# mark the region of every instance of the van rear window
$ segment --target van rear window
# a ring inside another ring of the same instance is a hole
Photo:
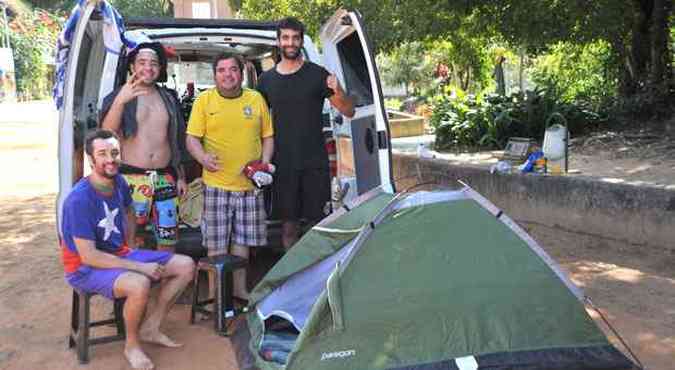
[[[362,46],[357,33],[353,32],[352,34],[341,41],[337,45],[337,49],[341,60],[347,93],[355,99],[355,106],[363,106],[373,104],[373,100],[371,84],[366,61]]]

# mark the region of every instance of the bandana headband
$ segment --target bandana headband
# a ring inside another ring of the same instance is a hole
[[[139,49],[138,54],[145,53],[151,53],[156,58],[158,58],[158,52],[151,48],[141,48],[143,49]]]
[[[119,147],[119,141],[114,137],[110,137],[102,140],[109,144],[116,147]]]

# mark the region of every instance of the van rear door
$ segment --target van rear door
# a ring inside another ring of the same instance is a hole
[[[332,123],[337,149],[337,177],[346,199],[359,195],[379,186],[388,192],[395,192],[391,164],[391,151],[389,129],[378,72],[370,43],[359,14],[340,9],[322,27],[320,35],[323,47],[323,63],[328,70],[336,75],[348,94],[355,100],[355,115],[351,119],[339,115],[338,111],[332,110]]]
[[[108,12],[108,21],[114,9],[104,2],[91,0],[81,4],[79,9],[75,10],[70,19],[77,20],[71,34],[63,87],[63,102],[59,112],[59,140],[58,149],[59,171],[59,193],[57,201],[57,219],[59,230],[62,204],[72,187],[84,174],[84,137],[89,130],[96,128],[98,112],[102,99],[113,89],[120,50],[106,50],[106,43],[103,36],[108,37],[108,45],[114,44],[110,39],[110,30],[104,27],[111,28],[109,23],[106,27],[103,12]]]

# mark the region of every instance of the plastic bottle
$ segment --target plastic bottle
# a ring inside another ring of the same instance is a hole
[[[490,167],[490,173],[492,174],[496,172],[502,174],[507,174],[511,173],[511,171],[512,167],[510,163],[506,161],[498,161],[498,162]]]
[[[425,147],[424,143],[418,143],[417,148],[417,156],[420,158],[427,158],[427,159],[431,158],[435,158],[435,155],[429,150]]]

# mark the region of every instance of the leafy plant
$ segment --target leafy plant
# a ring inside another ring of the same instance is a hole
[[[48,96],[50,86],[48,68],[46,60],[51,58],[53,54],[53,49],[63,18],[58,14],[54,14],[38,9],[19,13],[9,24],[9,36],[14,55],[14,59],[17,93],[18,99],[40,99]]]
[[[610,73],[613,67],[611,49],[607,42],[601,41],[596,41],[588,44],[558,43],[552,46],[548,53],[541,55],[534,60],[533,66],[529,71],[533,80],[536,84],[554,92],[563,102],[584,102],[590,104],[597,109],[604,103],[616,96],[617,83]]]
[[[385,106],[387,109],[394,110],[400,110],[402,105],[402,101],[396,98],[388,98],[386,99],[385,100]]]
[[[110,2],[120,13],[124,17],[173,17],[173,6],[170,0],[111,0]]]
[[[74,6],[77,2],[77,0],[26,0],[25,2],[31,5],[35,8],[38,8],[50,11],[51,12],[69,12]]]
[[[547,123],[549,119],[564,120],[573,134],[578,134],[604,122],[604,117],[582,106],[561,101],[556,95],[543,89],[528,91],[509,96],[493,95],[468,95],[458,90],[452,89],[445,94],[435,97],[433,103],[433,111],[430,122],[436,133],[435,147],[440,150],[452,148],[503,148],[509,137],[529,137],[542,140]]]
[[[420,87],[429,84],[433,78],[432,71],[429,67],[429,64],[425,62],[426,49],[421,42],[405,43],[385,54],[382,53],[377,56],[377,61],[378,67],[385,82],[393,86],[404,85],[406,97],[413,93],[419,96]]]

